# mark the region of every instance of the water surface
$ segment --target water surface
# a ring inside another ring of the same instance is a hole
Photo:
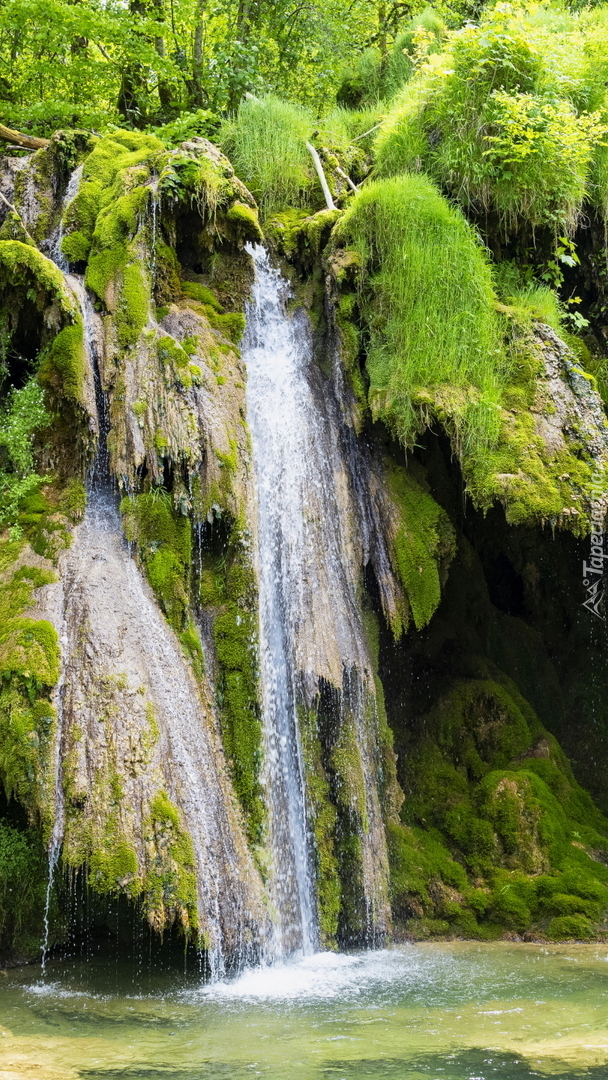
[[[472,943],[410,945],[383,951],[348,955],[320,954],[287,964],[249,972],[234,980],[203,986],[196,972],[164,972],[116,961],[53,961],[44,984],[36,967],[10,971],[0,978],[0,1080],[116,1080],[245,1080],[254,1076],[272,1080],[370,1080],[381,1077],[409,1080],[522,1080],[535,1076],[574,1080],[605,1080],[608,1075],[608,947],[600,946],[479,945]]]

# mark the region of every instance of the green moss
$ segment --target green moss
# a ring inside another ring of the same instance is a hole
[[[73,479],[63,487],[58,488],[50,483],[37,482],[35,487],[22,498],[19,505],[18,526],[36,554],[48,559],[56,564],[59,554],[70,546],[71,536],[69,525],[77,523],[81,518],[84,511],[86,496],[81,482]]]
[[[250,841],[256,846],[262,843],[265,814],[260,781],[262,727],[260,712],[256,644],[257,637],[257,595],[247,537],[235,523],[231,530],[226,551],[221,556],[204,550],[199,585],[200,603],[212,614],[214,643],[218,668],[216,690],[224,746],[236,792],[245,814]]]
[[[238,345],[242,337],[245,327],[245,316],[239,312],[222,314],[215,314],[209,313],[208,317],[211,326],[231,342]]]
[[[336,809],[332,801],[330,783],[324,764],[317,710],[300,708],[298,712],[302,754],[305,768],[306,796],[309,823],[314,837],[317,905],[321,943],[324,947],[334,947],[338,933],[340,912],[342,907],[342,886],[340,876],[336,837],[338,817]]]
[[[141,261],[127,263],[124,267],[122,277],[122,291],[116,314],[116,325],[119,343],[125,348],[135,344],[148,321],[150,304],[150,292],[148,280],[141,266]]]
[[[124,530],[128,540],[137,545],[138,555],[150,583],[169,622],[178,633],[187,629],[189,622],[189,582],[191,555],[191,528],[190,519],[176,512],[170,495],[161,489],[155,489],[141,495],[126,497],[121,503]]]
[[[141,883],[136,879],[139,869],[136,850],[116,833],[110,822],[105,833],[103,845],[95,847],[90,856],[89,863],[89,882],[100,895],[116,893],[125,889],[133,898],[141,892]]]
[[[598,462],[573,425],[569,437],[561,448],[550,447],[538,430],[538,416],[551,415],[545,392],[545,367],[540,347],[522,320],[515,311],[508,314],[512,332],[510,373],[503,388],[501,406],[497,413],[499,425],[498,439],[488,448],[464,447],[462,454],[462,464],[468,491],[475,505],[486,511],[498,497],[504,506],[509,524],[555,522],[580,535],[588,531],[588,507],[592,499],[593,484],[598,472]],[[566,369],[577,372],[572,358],[563,360]]]
[[[188,936],[194,935],[198,924],[196,876],[194,851],[191,839],[181,822],[178,809],[171,801],[165,791],[160,791],[151,799],[149,828],[157,849],[168,853],[159,872],[148,871],[144,880],[144,908],[151,923],[159,928],[177,920],[182,931]]]
[[[238,201],[236,201],[229,209],[226,215],[226,220],[235,230],[237,238],[242,241],[258,242],[263,241],[264,237],[259,222],[257,210],[250,206]]]
[[[551,920],[547,928],[547,933],[549,937],[555,940],[579,940],[584,941],[588,940],[594,936],[594,928],[590,920],[582,915],[566,916],[557,917]]]
[[[420,628],[427,624],[438,606],[441,596],[440,570],[447,566],[454,552],[454,531],[445,512],[408,472],[386,459],[385,464],[388,488],[399,513],[399,521],[393,543],[393,553],[397,571],[406,592],[416,628]],[[407,613],[397,613],[397,623],[393,627],[394,636],[398,638],[407,625]]]
[[[430,715],[420,718],[420,736],[405,756],[403,824],[388,832],[395,916],[410,926],[412,919],[447,918],[451,931],[482,938],[508,930],[520,933],[532,929],[555,937],[552,925],[559,919],[582,919],[588,931],[571,936],[590,937],[608,902],[608,868],[596,860],[596,853],[608,850],[608,824],[573,778],[569,765],[555,739],[545,731],[529,705],[507,680],[500,684],[486,680],[460,681]]]
[[[154,297],[157,304],[168,304],[178,299],[182,291],[180,266],[175,250],[163,242],[157,234],[153,239],[153,247],[154,281],[153,285]],[[157,317],[160,321],[164,316],[159,309]]]
[[[20,552],[21,542],[5,543],[1,569],[0,603],[0,777],[8,798],[15,797],[21,801],[32,817],[48,825],[48,810],[45,799],[45,773],[54,729],[55,713],[50,701],[50,693],[59,676],[59,643],[55,629],[48,621],[32,619],[24,614],[34,602],[34,590],[54,580],[54,574],[24,565],[16,571],[11,571],[11,564]]]
[[[8,288],[24,290],[31,290],[39,310],[43,310],[51,302],[56,303],[62,314],[70,319],[74,318],[76,309],[75,302],[65,285],[63,275],[54,263],[29,244],[14,240],[1,240],[0,245],[0,290]]]
[[[35,243],[29,235],[20,215],[14,211],[8,211],[0,228],[0,241],[11,240],[20,242],[35,247]]]
[[[77,316],[74,323],[63,328],[53,339],[41,356],[38,377],[42,385],[51,390],[56,398],[66,398],[82,405],[85,371],[84,335],[81,317]]]
[[[86,261],[90,254],[97,217],[101,206],[102,184],[97,180],[83,181],[75,197],[68,205],[63,221],[63,236],[61,248],[68,261],[76,263]]]
[[[183,294],[187,297],[205,305],[208,305],[218,313],[222,313],[224,309],[222,307],[213,291],[205,286],[193,281],[183,281],[182,286]]]

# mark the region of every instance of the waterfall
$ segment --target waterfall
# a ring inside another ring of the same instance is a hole
[[[363,902],[368,940],[388,922],[386,845],[377,794],[374,726],[370,725],[369,702],[373,700],[373,674],[360,613],[362,555],[357,507],[343,450],[339,407],[325,392],[314,363],[310,327],[304,312],[287,313],[288,286],[261,246],[247,246],[255,267],[254,293],[248,308],[243,354],[247,369],[247,405],[257,486],[260,661],[265,749],[265,775],[273,872],[270,886],[277,919],[277,952],[312,951],[318,940],[312,845],[298,717],[299,709],[310,707],[325,685],[338,693],[336,732],[350,724],[363,788],[360,818],[366,820],[360,835]]]

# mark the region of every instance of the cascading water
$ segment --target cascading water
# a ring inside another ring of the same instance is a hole
[[[50,256],[57,266],[66,274],[69,270],[69,263],[62,250],[62,243],[64,235],[64,217],[67,207],[77,194],[82,180],[83,166],[79,165],[71,174],[63,201],[60,219],[48,242],[48,248]]]
[[[310,328],[302,311],[290,319],[286,311],[287,284],[272,266],[262,246],[248,246],[256,270],[253,297],[248,309],[243,354],[247,369],[247,402],[257,486],[260,657],[265,741],[265,781],[268,798],[270,842],[273,864],[271,891],[277,914],[277,953],[314,950],[318,937],[312,852],[297,711],[310,705],[323,683],[334,688],[354,727],[363,785],[361,817],[366,823],[360,837],[364,900],[370,940],[388,918],[386,849],[375,780],[374,733],[365,717],[365,689],[374,683],[360,612],[360,560],[357,514],[341,444],[340,418],[336,405],[323,397],[312,355]],[[361,693],[351,691],[360,682]]]

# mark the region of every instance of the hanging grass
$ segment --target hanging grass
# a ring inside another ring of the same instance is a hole
[[[241,102],[236,118],[225,123],[219,133],[218,143],[230,159],[238,175],[247,185],[264,213],[309,205],[310,191],[315,182],[314,166],[305,145],[315,129],[315,119],[310,111],[301,106],[285,102],[271,94],[261,99],[248,98]]]
[[[415,433],[434,415],[445,421],[458,444],[482,446],[492,440],[498,431],[498,405],[505,361],[494,306],[495,300],[490,267],[474,233],[460,212],[450,206],[427,177],[410,175],[374,182],[360,191],[336,229],[337,242],[357,250],[363,268],[360,307],[370,333],[366,364],[370,380],[369,399],[373,414],[384,419],[403,442],[411,442]]]

